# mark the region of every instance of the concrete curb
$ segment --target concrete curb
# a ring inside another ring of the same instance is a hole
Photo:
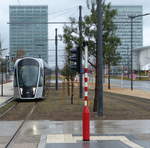
[[[12,97],[8,99],[7,100],[0,104],[0,108],[6,105],[14,100],[14,98]]]
[[[149,99],[147,98],[136,96],[129,95],[123,94],[112,92],[104,91],[104,93],[109,94],[120,96],[123,96],[135,98],[147,100],[150,100],[150,97]]]

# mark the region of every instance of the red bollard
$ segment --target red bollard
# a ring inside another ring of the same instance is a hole
[[[84,106],[83,108],[82,117],[82,128],[83,132],[82,130],[83,134],[83,141],[89,141],[90,139],[90,114],[88,106]]]
[[[82,115],[82,129],[83,141],[89,141],[90,139],[90,112],[88,106],[88,49],[86,45],[85,52],[85,61],[84,76],[84,83],[85,81],[84,90],[84,94],[85,92],[84,99],[84,105]]]

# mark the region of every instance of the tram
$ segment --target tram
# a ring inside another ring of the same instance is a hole
[[[42,59],[38,58],[24,57],[26,58],[19,59],[15,62],[14,69],[14,98],[18,100],[19,99],[44,99],[45,97],[45,89],[47,85],[47,80],[50,75],[50,70],[48,66]]]

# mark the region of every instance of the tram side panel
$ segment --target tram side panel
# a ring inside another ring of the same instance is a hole
[[[17,78],[16,67],[14,70],[14,79],[13,83],[14,91],[14,98],[16,99],[20,99],[20,95],[18,86],[17,82]]]
[[[43,89],[43,96],[46,97],[46,91],[48,91],[48,89],[50,86],[50,82],[51,70],[49,68],[45,67],[44,68],[44,76]]]

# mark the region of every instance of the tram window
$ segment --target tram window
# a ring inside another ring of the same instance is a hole
[[[19,85],[22,86],[29,87],[33,87],[37,85],[38,73],[38,67],[33,65],[28,65],[26,66],[27,65],[20,67],[19,71],[18,75],[19,73]]]

